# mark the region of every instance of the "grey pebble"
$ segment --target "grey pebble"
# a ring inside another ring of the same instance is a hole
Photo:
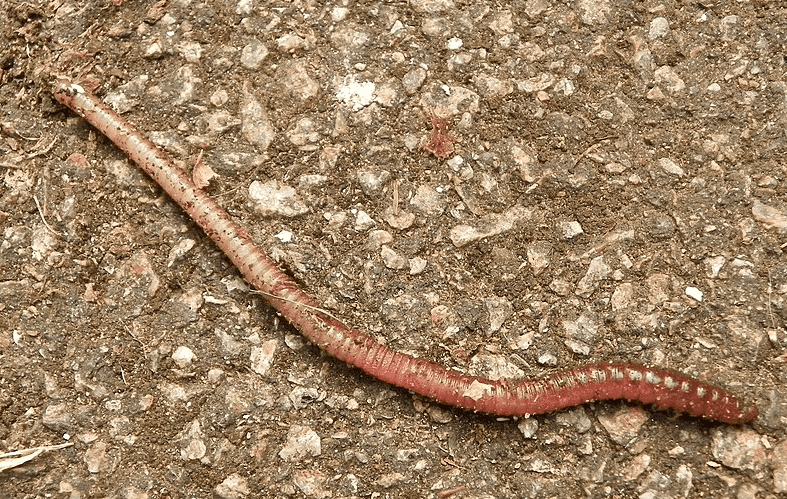
[[[293,188],[276,180],[272,180],[264,183],[257,181],[252,182],[248,189],[250,199],[254,204],[255,210],[264,216],[276,216],[293,217],[306,214],[309,210],[301,198]]]

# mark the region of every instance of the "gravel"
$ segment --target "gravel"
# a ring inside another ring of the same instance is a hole
[[[73,442],[1,473],[1,497],[528,497],[774,497],[787,492],[787,393],[784,373],[787,339],[787,241],[785,12],[778,2],[623,4],[607,0],[492,2],[417,0],[406,2],[115,2],[91,0],[77,3],[0,2],[0,452]],[[757,404],[762,415],[749,426],[732,428],[627,402],[597,403],[523,419],[497,418],[443,407],[365,376],[306,343],[250,290],[210,241],[117,148],[53,101],[48,88],[59,75],[82,81],[162,147],[247,229],[250,235],[330,313],[398,350],[464,371],[500,378],[537,377],[590,362],[625,361],[649,363],[719,383]]]

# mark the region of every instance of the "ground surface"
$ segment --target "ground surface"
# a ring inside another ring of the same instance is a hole
[[[439,497],[484,498],[529,497],[774,497],[787,491],[787,332],[787,165],[786,12],[781,1],[679,2],[413,0],[409,2],[115,1],[0,2],[0,452],[73,441],[73,445],[0,473],[0,497]],[[721,384],[758,405],[762,415],[749,426],[732,427],[625,402],[597,403],[519,421],[498,419],[435,405],[379,382],[322,354],[279,319],[195,225],[108,140],[52,99],[49,84],[65,75],[96,91],[190,171],[198,157],[216,173],[206,189],[330,312],[393,347],[470,373],[508,377],[536,377],[591,362],[632,361],[667,367]],[[445,119],[452,139],[428,146],[434,117]]]

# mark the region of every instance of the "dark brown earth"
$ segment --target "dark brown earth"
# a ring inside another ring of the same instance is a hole
[[[72,442],[0,473],[0,497],[222,497],[455,497],[459,498],[556,497],[775,497],[787,492],[787,257],[787,68],[784,50],[787,13],[781,2],[613,2],[608,0],[484,2],[417,0],[406,2],[121,1],[0,2],[0,453]],[[246,288],[238,273],[196,226],[112,144],[52,98],[51,84],[65,76],[93,89],[189,171],[200,160],[216,173],[206,189],[330,313],[399,350],[473,374],[508,378],[537,377],[588,363],[614,361],[650,363],[718,383],[757,405],[762,415],[749,425],[733,427],[626,402],[598,403],[521,420],[500,419],[439,406],[377,381],[320,353]],[[448,120],[454,150],[443,160],[425,150],[435,116]]]

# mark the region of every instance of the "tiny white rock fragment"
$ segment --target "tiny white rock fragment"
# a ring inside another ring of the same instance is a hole
[[[255,204],[255,209],[264,216],[278,216],[293,217],[302,215],[308,212],[308,208],[297,193],[294,188],[275,180],[263,183],[256,181],[252,182],[249,187],[249,197]]]
[[[541,365],[553,367],[557,365],[557,360],[556,356],[551,353],[547,352],[538,356],[537,361]]]
[[[362,210],[358,210],[354,226],[355,230],[365,230],[373,228],[377,224],[368,214],[368,213]]]
[[[665,38],[669,33],[670,29],[669,22],[666,18],[662,17],[658,17],[651,20],[648,36],[650,40],[655,40],[659,38]]]
[[[293,233],[289,231],[285,230],[284,230],[274,236],[278,240],[283,243],[288,243],[292,241],[293,237]]]
[[[384,263],[386,267],[391,269],[398,270],[404,269],[408,264],[407,259],[402,256],[394,250],[387,246],[388,245],[383,245],[381,249],[381,256]]]
[[[414,257],[409,260],[410,275],[415,275],[419,274],[424,271],[427,265],[427,260],[420,257]]]
[[[667,173],[679,176],[684,176],[684,170],[675,162],[668,158],[661,158],[658,162],[663,171]]]
[[[702,302],[703,292],[698,289],[698,288],[689,286],[691,287],[687,287],[685,291],[686,295],[695,300],[698,302]]]
[[[570,221],[568,222],[560,222],[558,225],[558,229],[562,238],[568,240],[566,239],[571,239],[583,233],[584,232],[582,228],[580,223],[576,221]]]
[[[337,90],[336,98],[352,108],[353,111],[358,111],[372,103],[374,98],[375,86],[374,82],[357,82],[354,76],[348,76],[343,83]]]
[[[277,341],[273,339],[265,342],[260,347],[252,347],[250,356],[251,368],[254,372],[262,376],[266,374],[272,364],[276,348],[277,348]]]
[[[170,250],[167,263],[167,268],[172,267],[175,261],[179,259],[192,249],[196,243],[196,241],[192,239],[187,238],[180,241]]]
[[[517,427],[522,434],[525,439],[535,439],[536,435],[539,425],[537,420],[533,418],[528,417],[523,419],[518,423]]]
[[[213,495],[219,499],[240,499],[250,494],[251,490],[248,485],[247,479],[243,478],[239,473],[233,473],[227,477],[224,481],[215,487]]]
[[[178,346],[171,356],[176,365],[182,369],[187,367],[194,361],[195,355],[193,351],[189,348],[185,346]]]
[[[767,205],[758,200],[755,199],[752,208],[752,214],[755,220],[761,223],[767,228],[773,227],[780,231],[787,230],[787,210],[781,210],[775,207]]]
[[[295,461],[307,456],[319,456],[321,453],[321,440],[318,434],[308,426],[292,425],[287,434],[287,441],[279,453],[279,457],[286,461]]]
[[[449,50],[457,50],[463,46],[463,42],[461,38],[453,37],[448,40],[446,44],[446,48]]]

